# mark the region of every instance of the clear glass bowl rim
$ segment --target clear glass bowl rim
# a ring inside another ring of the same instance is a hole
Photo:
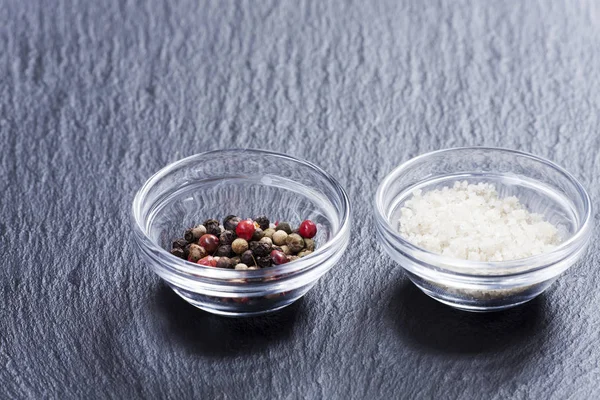
[[[589,195],[580,182],[570,173],[553,162],[526,152],[498,147],[473,146],[471,147],[457,147],[438,150],[422,154],[412,158],[396,167],[383,178],[376,191],[375,198],[375,216],[380,227],[402,248],[427,257],[427,264],[434,265],[439,268],[439,265],[451,265],[466,272],[471,271],[495,269],[501,268],[507,271],[514,269],[522,270],[523,264],[545,265],[539,268],[529,269],[519,273],[529,273],[540,269],[554,262],[559,255],[562,260],[566,251],[569,255],[589,239],[589,233],[591,226],[592,205]],[[568,239],[550,252],[515,260],[490,262],[459,259],[447,257],[416,246],[400,236],[386,218],[386,211],[383,206],[384,196],[385,191],[396,178],[404,171],[423,159],[436,155],[463,150],[475,150],[494,151],[514,154],[531,159],[546,165],[565,176],[576,188],[583,202],[584,212],[579,229]],[[455,270],[446,271],[456,275]]]
[[[351,207],[349,197],[343,188],[332,175],[313,163],[282,153],[262,149],[244,148],[229,148],[227,149],[219,149],[195,154],[181,159],[167,165],[156,172],[147,180],[137,192],[132,203],[131,215],[134,228],[143,238],[143,246],[149,250],[160,255],[163,266],[179,273],[195,275],[199,278],[207,278],[219,280],[229,280],[239,278],[261,278],[286,274],[299,273],[319,265],[322,254],[340,251],[344,242],[343,238],[349,233],[350,225]],[[258,156],[270,156],[280,158],[306,166],[321,175],[332,188],[337,192],[341,199],[340,226],[337,232],[324,244],[311,254],[296,261],[264,269],[239,271],[205,266],[180,259],[172,255],[152,240],[146,233],[145,223],[141,215],[141,207],[149,191],[158,181],[182,165],[192,161],[202,159],[211,155],[233,153],[253,153]]]

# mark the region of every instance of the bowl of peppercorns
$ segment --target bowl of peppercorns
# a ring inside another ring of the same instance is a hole
[[[167,166],[148,179],[135,196],[132,209],[132,221],[135,242],[142,260],[180,296],[194,306],[212,313],[228,316],[247,316],[263,314],[283,308],[303,296],[341,257],[349,242],[350,233],[350,205],[346,193],[333,177],[315,165],[286,155],[262,150],[234,149],[207,152],[183,159]]]

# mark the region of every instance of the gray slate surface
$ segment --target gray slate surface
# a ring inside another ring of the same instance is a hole
[[[0,6],[0,240],[0,398],[384,398],[596,398],[600,396],[600,292],[598,288],[598,235],[584,261],[561,278],[545,295],[518,309],[496,315],[469,315],[437,304],[411,286],[400,269],[380,253],[373,236],[372,199],[377,182],[396,164],[427,151],[461,145],[503,146],[532,152],[560,163],[582,180],[595,200],[600,197],[600,118],[600,5],[596,2],[552,1],[437,2],[281,1],[31,1],[7,0]],[[299,303],[272,317],[238,321],[214,317],[185,304],[161,284],[130,250],[129,206],[135,191],[152,172],[182,157],[207,150],[234,146],[267,148],[305,158],[332,172],[347,189],[354,206],[355,228],[351,248],[340,264]]]

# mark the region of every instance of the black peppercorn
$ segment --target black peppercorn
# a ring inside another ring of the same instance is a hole
[[[272,261],[270,255],[266,255],[268,256],[257,257],[256,260],[257,265],[262,268],[266,268],[271,266],[272,265]]]
[[[260,216],[256,218],[255,219],[254,221],[259,224],[259,227],[263,230],[265,230],[269,228],[270,223],[269,219],[265,216]]]
[[[185,258],[185,252],[182,248],[178,247],[179,248],[173,248],[170,253],[177,257],[181,258]]]
[[[188,243],[185,239],[178,239],[173,242],[172,247],[173,249],[177,248],[181,248],[182,249],[189,244]]]
[[[216,267],[221,268],[233,269],[235,265],[233,261],[229,258],[225,256],[221,256],[217,262]]]
[[[241,263],[245,264],[249,266],[252,266],[256,264],[255,259],[253,255],[252,251],[248,250],[243,253],[242,254],[240,258],[241,259]]]
[[[221,244],[226,245],[231,245],[236,238],[236,237],[235,233],[231,231],[225,230],[220,235],[219,239]]]
[[[193,242],[197,242],[202,235],[206,233],[206,229],[204,225],[199,225],[197,226],[189,229],[185,231],[184,236],[185,240],[186,240],[191,243]]]
[[[241,220],[242,219],[234,215],[229,215],[224,218],[223,223],[224,228],[227,230],[235,231],[237,225]]]
[[[218,222],[219,221],[213,220],[210,221],[215,221],[208,224],[207,225],[205,221],[206,232],[213,235],[218,236],[221,234],[221,229]]]
[[[231,245],[222,245],[217,248],[215,255],[221,257],[227,257],[231,256],[233,252],[232,249]]]
[[[206,227],[209,225],[211,225],[216,224],[218,227],[219,223],[217,220],[213,219],[208,219],[204,221],[203,225]]]
[[[251,243],[256,243],[256,245],[250,247],[253,253],[256,257],[262,257],[267,255],[270,254],[271,250],[271,246],[267,243],[261,242],[253,242]]]
[[[282,230],[286,232],[287,234],[291,234],[292,232],[292,230],[290,224],[287,222],[279,222],[279,224],[275,227],[276,231]]]
[[[264,237],[264,231],[260,228],[256,228],[252,236],[251,240],[256,241],[258,241]]]

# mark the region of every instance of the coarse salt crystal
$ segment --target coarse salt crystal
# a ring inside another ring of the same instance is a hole
[[[406,201],[401,209],[400,228],[400,235],[415,245],[430,251],[450,257],[479,261],[504,261],[524,258],[550,251],[560,244],[561,240],[557,228],[543,219],[542,215],[528,212],[515,196],[499,198],[494,185],[487,183],[470,184],[464,182],[455,182],[453,186],[426,192],[415,190],[412,197]]]

